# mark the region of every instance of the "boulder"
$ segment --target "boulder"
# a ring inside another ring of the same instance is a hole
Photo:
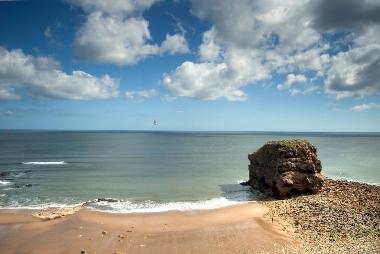
[[[282,140],[268,142],[254,153],[247,156],[250,162],[249,169],[249,185],[263,192],[276,196],[288,196],[293,194],[312,193],[318,193],[322,187],[324,179],[322,171],[321,161],[318,159],[315,146],[305,140]]]

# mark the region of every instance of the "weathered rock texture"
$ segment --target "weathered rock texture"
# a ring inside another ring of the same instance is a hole
[[[37,217],[43,220],[51,220],[61,218],[67,216],[65,215],[70,215],[75,213],[80,210],[81,207],[79,205],[78,207],[58,208],[49,208],[42,210],[39,211],[33,214],[33,216]]]
[[[283,196],[302,193],[317,193],[323,185],[324,177],[321,171],[322,169],[321,163],[316,154],[316,148],[312,144],[305,140],[283,140],[269,142],[252,154],[247,156],[250,161],[249,170],[249,184],[254,188],[266,193],[278,196]]]

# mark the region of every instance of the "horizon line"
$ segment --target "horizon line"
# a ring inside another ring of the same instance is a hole
[[[345,134],[343,133],[350,134],[359,133],[366,134],[364,133],[373,134],[380,134],[380,131],[300,131],[278,130],[178,130],[170,129],[166,130],[162,129],[158,130],[159,129],[143,129],[139,130],[133,129],[41,129],[33,128],[29,129],[15,128],[16,129],[8,128],[0,128],[0,132],[17,131],[40,131],[55,132],[53,131],[60,132],[58,131],[67,132],[108,132],[106,131],[115,132],[173,132],[211,132],[226,133],[230,132],[241,133],[338,133]]]

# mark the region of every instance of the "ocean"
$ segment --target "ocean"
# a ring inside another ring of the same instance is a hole
[[[248,154],[253,152],[268,141],[293,138],[306,139],[315,144],[322,163],[324,173],[328,178],[354,180],[374,184],[380,183],[380,133],[300,133],[278,132],[167,132],[109,131],[7,131],[0,131],[0,208],[43,208],[51,206],[60,207],[84,205],[93,209],[111,212],[152,212],[173,210],[208,209],[254,200],[259,194],[238,183],[248,179]]]

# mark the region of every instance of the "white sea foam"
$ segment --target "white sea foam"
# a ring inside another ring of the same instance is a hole
[[[7,185],[11,183],[12,182],[1,180],[0,181],[0,185]]]
[[[1,209],[8,209],[37,210],[52,208],[71,208],[83,206],[96,211],[115,213],[152,213],[172,211],[206,210],[225,207],[240,204],[246,203],[249,201],[234,201],[223,198],[216,198],[214,199],[190,202],[172,202],[162,203],[150,201],[139,202],[123,201],[114,202],[100,201],[91,201],[82,203],[70,204],[49,203],[41,204],[22,205],[18,203],[14,203],[6,207],[1,207]]]
[[[29,165],[60,165],[67,164],[63,161],[34,161],[32,162],[22,162],[22,164]]]
[[[203,200],[191,202],[174,202],[161,203],[152,201],[136,202],[127,201],[111,202],[102,201],[93,203],[88,205],[89,208],[96,210],[105,212],[118,213],[151,213],[171,211],[178,211],[201,210],[205,210],[225,207],[228,206],[246,203],[249,201],[238,201],[230,200],[224,197],[220,197],[222,198],[218,198],[207,200]]]
[[[79,207],[83,205],[83,203],[71,204],[50,203],[39,204],[22,205],[16,202],[10,205],[11,206],[1,207],[1,209],[7,209],[14,210],[12,209],[31,210],[40,210],[50,208],[72,208]]]
[[[50,202],[48,203],[38,199],[34,200],[14,200],[5,207],[1,207],[8,209],[43,209],[52,207],[57,208],[75,207],[82,206],[98,211],[114,213],[151,213],[173,211],[205,210],[219,208],[246,203],[256,199],[258,195],[249,190],[249,186],[242,186],[238,184],[232,184],[225,187],[225,192],[222,197],[217,197],[217,198],[194,201],[176,201],[162,202],[146,200],[142,201],[122,200],[111,198],[99,198],[85,202],[79,203],[73,200],[62,200],[62,203],[58,203]]]

